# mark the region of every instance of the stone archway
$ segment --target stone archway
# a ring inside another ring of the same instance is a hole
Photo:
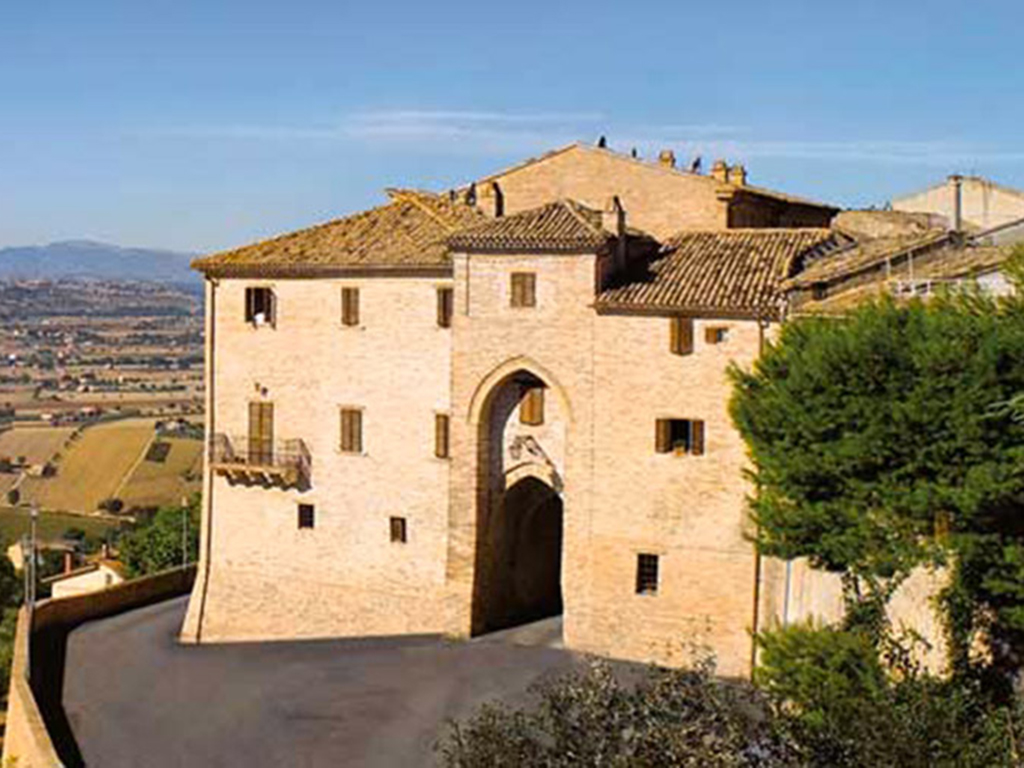
[[[563,479],[567,435],[571,416],[563,392],[535,371],[520,367],[502,371],[503,376],[486,389],[470,416],[476,422],[478,502],[476,520],[472,599],[472,635],[480,634],[542,619],[562,613],[563,529]]]

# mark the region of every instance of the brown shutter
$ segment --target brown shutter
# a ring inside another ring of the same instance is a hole
[[[256,293],[254,288],[245,288],[245,318],[246,322],[253,322],[255,317],[255,297]]]
[[[266,288],[264,291],[264,308],[267,324],[274,325],[276,321],[276,316],[275,295],[272,289]]]
[[[538,386],[529,388],[525,393],[520,403],[520,423],[535,426],[544,424],[544,388]]]
[[[435,456],[439,458],[448,458],[450,453],[450,420],[448,415],[444,414],[435,414]]]
[[[523,306],[532,307],[536,306],[536,275],[532,273],[524,274],[524,287]]]
[[[359,288],[342,288],[342,323],[347,326],[355,326],[359,324]]]
[[[522,286],[521,275],[517,273],[511,275],[511,306],[516,307],[522,307]]]
[[[666,419],[656,419],[656,452],[661,453],[667,453],[671,451],[671,429],[670,420]]]
[[[691,423],[691,453],[694,455],[703,455],[705,451],[705,423],[701,420],[693,420]]]
[[[353,452],[357,453],[362,452],[362,411],[355,409],[342,409],[341,414],[341,450],[348,452]]]
[[[273,451],[273,404],[268,402],[249,402],[249,432],[248,436],[249,448],[249,462],[253,464],[271,464]]]
[[[705,342],[708,344],[716,344],[718,340],[718,329],[714,327],[705,327]]]
[[[674,354],[683,355],[689,354],[693,352],[693,322],[692,318],[680,317],[673,317],[670,321],[670,349]]]
[[[439,327],[446,328],[450,327],[453,313],[453,289],[449,288],[439,288],[437,291],[437,323]]]

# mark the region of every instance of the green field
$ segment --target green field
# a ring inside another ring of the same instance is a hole
[[[60,539],[65,531],[71,528],[77,528],[85,531],[88,535],[98,538],[103,538],[107,531],[118,527],[118,523],[109,519],[45,512],[41,512],[38,520],[37,535],[40,541],[48,541]],[[0,506],[0,541],[7,545],[17,542],[25,534],[29,533],[30,523],[30,511],[23,507],[15,508]]]
[[[189,496],[199,490],[201,485],[198,479],[201,470],[203,442],[199,440],[178,438],[163,438],[159,442],[169,447],[163,462],[145,459],[139,463],[118,494],[127,509],[136,506],[164,506],[178,503],[183,496]],[[183,476],[190,471],[197,479],[186,481]],[[157,451],[152,455],[159,457],[164,451]]]
[[[66,427],[17,427],[0,434],[0,457],[8,457],[15,459],[21,456],[25,456],[29,464],[37,465],[46,462],[60,449],[74,430]]]
[[[153,419],[130,419],[88,427],[64,454],[57,466],[57,474],[49,478],[27,477],[21,486],[23,502],[32,501],[47,509],[80,512],[90,512],[96,509],[99,502],[114,495],[124,480],[142,458],[144,451],[153,437]]]

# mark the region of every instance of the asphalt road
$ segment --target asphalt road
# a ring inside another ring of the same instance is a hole
[[[565,670],[579,663],[579,657],[557,648],[515,645],[516,640],[549,643],[552,638],[551,624],[471,642],[451,644],[437,638],[370,639],[313,642],[180,646],[174,639],[184,617],[185,597],[88,624],[74,631],[69,638],[64,696],[65,709],[86,764],[101,767],[242,766],[416,767],[439,764],[434,747],[446,719],[464,717],[484,701],[498,698],[511,703],[523,701],[528,685],[545,674]]]

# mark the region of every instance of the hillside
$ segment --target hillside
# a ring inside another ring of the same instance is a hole
[[[132,280],[148,280],[161,282],[196,283],[201,278],[188,267],[193,254],[142,248],[129,248],[85,240],[71,240],[36,246],[17,246],[0,248],[0,278],[48,279],[63,278],[82,278]]]

